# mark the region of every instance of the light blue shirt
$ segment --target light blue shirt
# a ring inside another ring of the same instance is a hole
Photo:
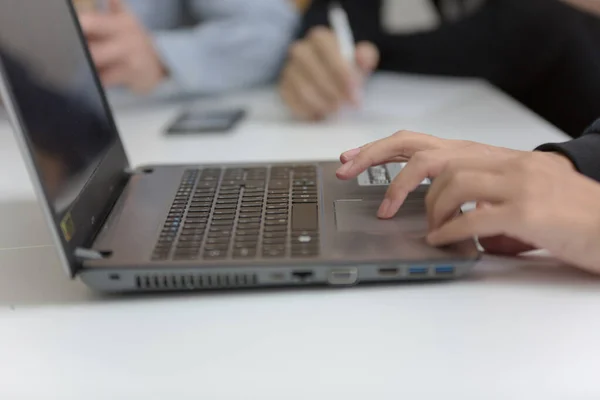
[[[263,84],[275,79],[284,61],[288,47],[294,36],[300,17],[291,0],[126,0],[130,8],[153,35],[156,48],[171,77],[157,89],[155,94],[163,95],[184,94],[211,94]]]

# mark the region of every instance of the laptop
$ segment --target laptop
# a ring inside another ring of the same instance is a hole
[[[168,291],[314,285],[350,285],[373,282],[447,280],[466,275],[480,257],[474,239],[443,248],[428,247],[424,239],[427,229],[424,201],[426,184],[411,195],[394,220],[377,220],[376,212],[387,186],[401,167],[395,164],[373,168],[353,181],[338,181],[335,176],[339,162],[221,165],[154,165],[131,167],[72,7],[69,0],[45,0],[42,8],[37,0],[1,0],[0,5],[0,71],[3,99],[66,272],[96,290],[106,292]]]

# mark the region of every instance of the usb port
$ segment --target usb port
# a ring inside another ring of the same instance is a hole
[[[410,267],[409,270],[409,275],[414,276],[420,276],[427,275],[428,273],[428,268],[426,267]]]
[[[399,273],[399,269],[394,267],[390,267],[388,268],[380,268],[379,271],[378,270],[380,276],[385,276],[390,277],[397,276]]]
[[[435,271],[436,275],[451,275],[454,273],[455,269],[453,266],[439,266],[435,268]]]

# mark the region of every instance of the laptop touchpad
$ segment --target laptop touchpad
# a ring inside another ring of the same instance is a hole
[[[427,230],[427,223],[423,198],[413,201],[409,198],[401,208],[396,216],[389,220],[382,220],[377,217],[377,211],[381,203],[379,200],[339,200],[335,202],[335,214],[337,231],[348,233],[354,232],[386,234],[401,233],[425,233]]]

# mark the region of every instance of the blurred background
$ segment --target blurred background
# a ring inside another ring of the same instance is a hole
[[[329,20],[330,0],[73,0],[98,73],[111,98],[124,97],[131,99],[169,99],[185,96],[208,96],[268,85],[275,86],[294,117],[301,120],[319,121],[328,118],[345,103],[352,102],[352,81],[359,87],[376,71],[442,76],[477,77],[488,81],[569,135],[578,136],[600,113],[600,0],[342,0],[337,2],[347,14],[356,45],[354,60],[344,60]]]

